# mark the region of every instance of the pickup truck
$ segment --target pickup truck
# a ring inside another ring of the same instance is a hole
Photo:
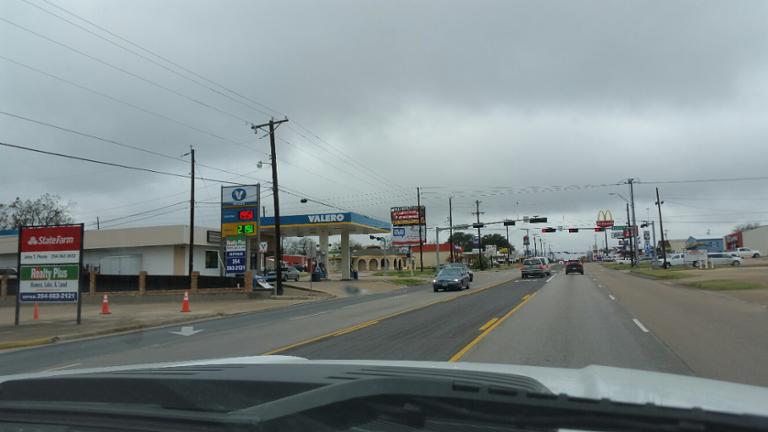
[[[761,254],[759,250],[753,250],[749,248],[745,247],[740,247],[730,252],[737,254],[739,257],[744,258],[758,258],[762,255]]]

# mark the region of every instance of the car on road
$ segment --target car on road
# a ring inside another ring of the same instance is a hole
[[[469,281],[472,282],[474,278],[474,274],[473,273],[466,264],[462,263],[449,263],[451,264],[447,264],[445,268],[456,268],[460,269],[466,273],[467,273],[469,277]]]
[[[548,275],[548,265],[544,262],[542,258],[534,257],[536,258],[528,258],[523,261],[523,266],[521,270],[522,278],[525,279],[532,277],[544,277]]]
[[[566,275],[570,273],[580,273],[582,276],[584,273],[584,268],[582,263],[578,260],[568,260],[565,264],[565,273]]]
[[[761,253],[759,250],[755,250],[745,247],[739,247],[741,248],[737,248],[733,251],[732,252],[736,253],[739,257],[744,258],[757,258],[761,257]]]
[[[433,281],[433,288],[434,292],[438,292],[440,290],[457,289],[455,290],[470,289],[470,282],[468,274],[457,268],[446,268],[439,272]]]
[[[666,255],[666,267],[669,268],[673,266],[683,266],[687,264],[685,260],[684,254],[680,253],[674,253]],[[659,265],[664,266],[665,259],[662,257],[658,259]]]
[[[298,282],[300,279],[300,271],[292,266],[290,266],[282,269],[282,280],[287,281],[292,280]],[[264,277],[267,282],[276,282],[276,271],[272,271],[267,273],[265,277]]]

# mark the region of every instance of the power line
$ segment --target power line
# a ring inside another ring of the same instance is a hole
[[[156,170],[148,168],[138,167],[112,162],[109,162],[83,157],[48,151],[19,145],[2,142],[0,142],[1,146],[34,152],[58,157],[87,162],[110,166],[126,169],[147,172],[156,174],[183,178],[187,179],[190,176],[182,174]],[[220,182],[235,185],[240,185],[241,183],[230,182],[225,180],[207,178],[203,177],[195,177],[196,179]]]
[[[758,176],[754,177],[726,178],[695,179],[683,180],[650,181],[636,181],[636,183],[649,184],[673,184],[696,183],[713,183],[728,182],[751,181],[759,181],[768,180],[768,176]]]
[[[84,27],[27,0],[22,1],[44,12],[68,23],[86,32],[164,69],[193,83],[262,114],[271,115],[269,113],[232,97],[212,87],[185,75],[144,55],[117,43]],[[278,113],[279,111],[244,96],[196,73],[166,58],[124,38],[64,8],[44,0],[48,4],[73,16],[93,26],[162,60],[176,67],[196,76],[244,99]],[[57,42],[40,34],[16,24],[8,22],[32,33],[49,41],[73,50],[93,60],[100,62],[137,78],[158,86],[177,95],[243,121],[246,119],[219,109],[161,85],[121,68],[115,66],[66,45]],[[381,177],[374,176],[371,172],[359,169],[360,172],[380,181],[388,186],[389,182]],[[305,127],[301,127],[321,141],[315,144],[322,146],[321,142],[330,147],[331,145]],[[358,163],[343,153],[337,151],[338,156],[345,158],[354,166]],[[311,143],[309,138],[292,128],[298,134]]]
[[[243,144],[219,135],[209,131],[204,130],[192,125],[162,114],[142,107],[90,88],[34,67],[2,55],[0,55],[0,59],[51,78],[88,92],[132,108],[145,113],[171,122],[197,132],[214,138],[220,141],[236,145],[243,146]]]
[[[135,73],[129,71],[123,68],[112,64],[99,58],[49,37],[7,19],[0,17],[0,20],[8,24],[30,33],[40,38],[67,49],[91,60],[123,73],[156,87],[166,91],[179,97],[183,98],[219,113],[246,123],[248,120],[233,113],[228,112],[190,96],[158,83],[150,79]]]

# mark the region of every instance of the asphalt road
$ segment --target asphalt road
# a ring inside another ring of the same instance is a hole
[[[605,287],[595,281],[589,271],[584,275],[574,274],[568,275],[560,274],[543,287],[527,304],[497,328],[465,355],[461,360],[480,362],[497,362],[524,365],[577,368],[593,365],[611,366],[691,375],[691,370],[679,357],[649,331],[642,322],[628,312]],[[512,286],[525,285],[525,281],[519,281]]]
[[[191,324],[195,333],[187,337],[172,332],[180,331],[180,326],[166,327],[119,335],[42,346],[34,348],[2,352],[0,356],[0,375],[63,369],[161,362],[167,362],[265,354],[284,346],[330,334],[376,318],[423,306],[437,301],[467,294],[467,291],[433,293],[431,286],[425,285],[400,289],[389,292],[326,300]],[[519,271],[481,272],[473,286],[493,284],[518,277]]]
[[[459,297],[427,307],[378,321],[352,332],[344,333],[279,353],[313,359],[362,359],[447,361],[482,332],[481,328],[495,317],[500,317],[516,306],[546,283],[543,278],[524,284],[510,282],[475,294]],[[445,295],[441,292],[435,296]]]

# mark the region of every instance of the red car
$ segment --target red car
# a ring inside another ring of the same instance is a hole
[[[580,260],[570,260],[566,262],[565,267],[565,274],[574,273],[579,273],[582,275],[584,274],[584,270],[583,265]]]

